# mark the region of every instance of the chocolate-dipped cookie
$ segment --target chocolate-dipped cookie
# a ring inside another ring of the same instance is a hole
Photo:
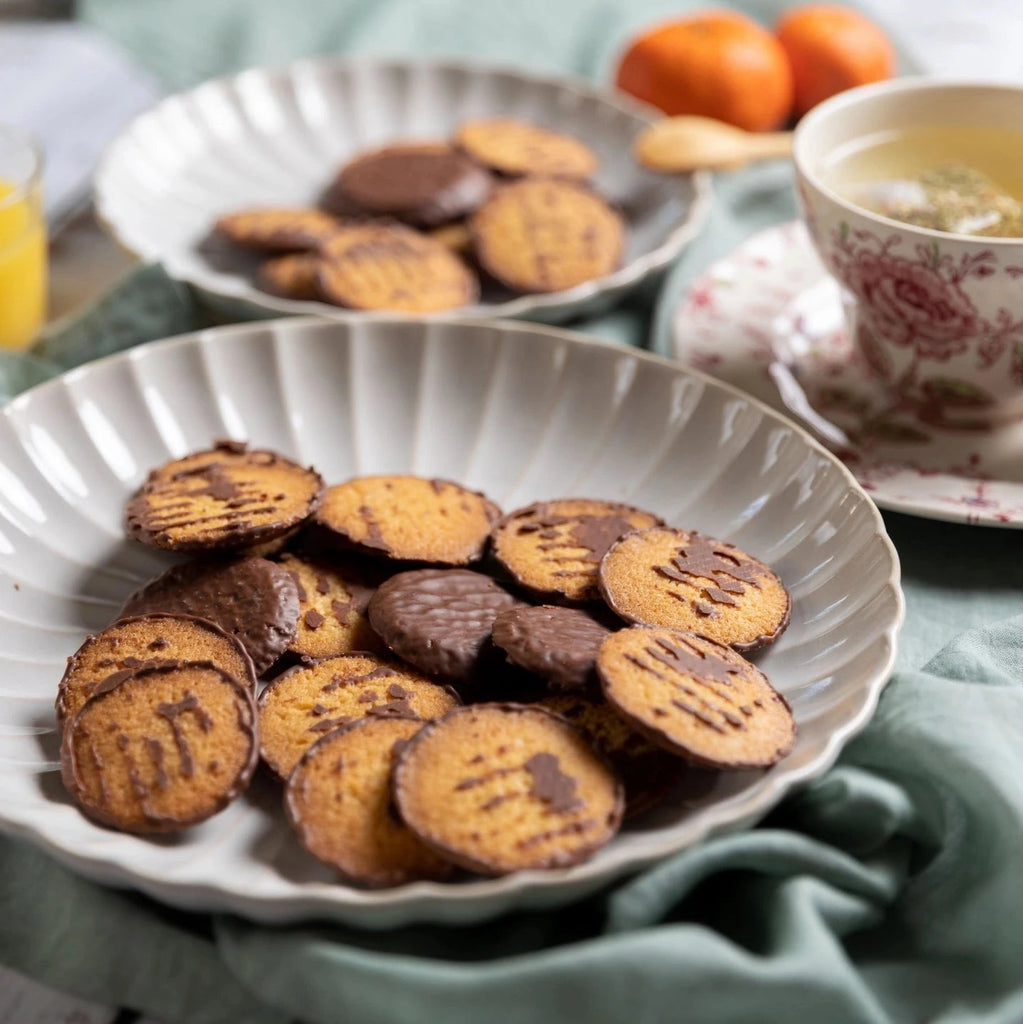
[[[109,689],[102,685],[67,724],[62,742],[62,777],[69,792],[90,817],[124,831],[142,833],[177,831],[207,819],[225,807],[247,786],[256,763],[255,711],[250,690],[211,663],[182,662],[141,668]]]
[[[538,503],[510,512],[494,526],[492,533],[493,555],[518,583],[538,595],[578,602],[599,600],[597,571],[600,561],[610,546],[627,532],[660,524],[661,520],[651,513],[618,503],[592,499],[557,499]]]
[[[773,570],[733,545],[693,531],[662,527],[637,532],[622,538],[610,548],[599,566],[600,589],[608,605],[623,619],[638,624],[666,626],[696,632],[747,653],[777,640],[788,624],[790,616],[790,596]]]
[[[317,508],[323,492],[323,480],[315,470],[303,467],[274,452],[249,449],[236,442],[222,442],[210,450],[197,452],[155,468],[126,506],[126,525],[129,536],[149,545],[179,552],[221,551],[248,547],[289,533]]]
[[[500,613],[494,620],[492,636],[494,644],[504,651],[512,663],[543,678],[552,691],[595,689],[597,685],[595,662],[601,644],[611,630],[605,621],[586,610],[556,606],[544,605],[511,608]]]
[[[603,642],[596,664],[605,698],[627,721],[656,744],[695,763],[719,769],[749,769],[769,767],[790,752],[795,742],[796,726],[789,706],[760,670],[730,648],[700,635],[659,627],[634,627],[614,633]]]
[[[525,604],[489,577],[469,570],[424,569],[400,573],[383,583],[370,600],[368,614],[372,627],[394,653],[425,673],[456,684],[470,684],[481,680],[487,668],[500,660],[490,638],[494,619],[502,611]]]
[[[492,118],[463,122],[456,131],[455,144],[481,164],[507,176],[535,176],[583,180],[593,177],[598,168],[598,162],[594,153],[580,141],[570,136],[551,131],[531,123],[509,118]]]
[[[237,638],[250,656],[257,676],[266,671],[288,647],[295,635],[299,608],[298,588],[294,576],[282,566],[257,556],[230,560],[213,559],[188,562],[173,566],[130,596],[121,613],[121,618],[147,615],[160,612],[191,615],[212,621],[227,633]]]
[[[140,617],[122,619],[96,634],[89,636],[70,658],[59,686],[56,707],[58,722],[61,726],[76,714],[88,699],[101,687],[110,688],[144,666],[172,661],[208,661],[254,691],[256,683],[252,661],[240,642],[209,621],[186,615],[153,614]]]
[[[623,807],[622,783],[575,729],[563,719],[535,705],[478,704],[460,708],[422,727],[399,753],[393,776],[393,793],[402,819],[425,844],[459,865],[486,875],[503,875],[520,869],[565,867],[585,859],[611,839],[620,824]]]
[[[428,719],[449,711],[459,703],[455,693],[402,664],[370,655],[348,654],[322,660],[312,665],[295,667],[271,681],[259,697],[260,746],[263,758],[273,771],[285,779],[308,748],[325,734],[355,719],[366,717],[398,717]]]
[[[358,477],[329,488],[313,522],[324,541],[332,539],[340,547],[401,561],[414,561],[453,566],[464,565],[481,558],[492,525],[500,514],[498,507],[483,495],[452,482],[409,475],[387,475]]]
[[[529,177],[503,187],[471,218],[470,229],[479,265],[497,281],[516,291],[545,293],[560,291],[609,274],[620,265],[625,248],[625,227],[621,216],[596,194],[571,182]]]
[[[541,705],[564,717],[582,733],[595,749],[604,755],[622,779],[625,789],[625,818],[633,817],[656,806],[679,781],[688,768],[686,762],[652,743],[623,718],[600,694],[577,693],[550,694],[542,699]]]
[[[402,225],[368,223],[347,227],[322,246],[323,261],[318,278],[318,289],[323,299],[340,306],[362,310],[386,310],[415,313],[437,312],[470,304],[479,297],[479,283],[475,274],[452,250],[436,240]]]
[[[396,816],[391,802],[390,777],[397,750],[423,725],[414,719],[360,719],[321,738],[305,753],[288,778],[284,801],[289,819],[305,848],[349,882],[369,887],[395,886],[419,879],[442,879],[451,873],[452,865],[424,845]]]
[[[355,562],[329,561],[286,553],[278,563],[292,573],[298,589],[299,605],[296,634],[288,647],[289,652],[306,660],[317,659],[358,651],[384,653],[386,647],[372,629],[365,612],[376,585]]]
[[[317,252],[300,252],[286,254],[264,261],[257,270],[256,285],[260,290],[280,297],[304,301],[320,301],[319,277],[323,260]]]
[[[220,217],[215,224],[214,232],[239,246],[267,252],[283,252],[315,250],[341,227],[337,219],[324,211],[312,208],[286,208],[268,207],[242,210]]]
[[[489,195],[492,187],[492,177],[477,163],[444,143],[410,143],[389,146],[362,154],[342,168],[324,199],[324,206],[345,214],[354,209],[376,216],[392,217],[418,227],[429,228],[461,218],[477,209]]]

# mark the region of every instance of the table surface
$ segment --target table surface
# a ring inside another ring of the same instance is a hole
[[[1016,0],[987,0],[979,17],[975,10],[954,0],[863,0],[863,4],[902,38],[909,53],[927,72],[950,77],[1020,82],[1021,70],[1019,54],[1023,51],[1023,4]],[[51,243],[50,318],[52,324],[81,311],[136,265],[135,260],[106,235],[88,208],[64,224]],[[134,1021],[138,1024],[157,1024],[114,1009],[63,996],[0,966],[0,1024],[54,1024],[110,1024]]]

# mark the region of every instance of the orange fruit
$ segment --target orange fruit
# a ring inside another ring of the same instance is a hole
[[[895,56],[892,44],[881,28],[857,11],[833,4],[812,4],[793,9],[782,16],[776,26],[775,32],[791,63],[795,93],[795,113],[801,115],[818,103],[846,89],[890,78],[895,72]]]
[[[619,88],[671,115],[691,114],[717,118],[749,131],[772,130],[787,120],[792,110],[792,75],[785,53],[772,34],[744,15],[724,10],[710,10],[648,30],[630,43],[617,69],[616,83]]]

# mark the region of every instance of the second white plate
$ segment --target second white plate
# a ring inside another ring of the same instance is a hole
[[[623,95],[597,90],[586,84],[493,67],[453,62],[325,58],[303,61],[278,69],[255,69],[209,82],[165,100],[133,121],[109,149],[96,175],[97,215],[121,243],[144,261],[161,262],[172,276],[198,287],[212,304],[236,320],[258,313],[312,313],[362,321],[379,316],[320,303],[277,298],[254,287],[255,259],[206,241],[217,216],[250,206],[314,205],[341,165],[362,150],[401,140],[450,138],[460,122],[477,117],[516,117],[580,138],[601,160],[594,186],[622,211],[628,229],[627,252],[618,271],[558,293],[518,295],[492,288],[477,305],[450,311],[444,317],[510,316],[556,322],[604,311],[635,286],[664,269],[700,230],[711,201],[710,175],[663,176],[644,171],[631,156],[632,141],[657,113]]]

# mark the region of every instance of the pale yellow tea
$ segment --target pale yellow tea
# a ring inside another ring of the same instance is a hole
[[[994,237],[1023,238],[1023,132],[972,126],[958,125],[876,133],[835,149],[824,168],[824,181],[838,194],[864,208],[907,224],[953,233]]]

